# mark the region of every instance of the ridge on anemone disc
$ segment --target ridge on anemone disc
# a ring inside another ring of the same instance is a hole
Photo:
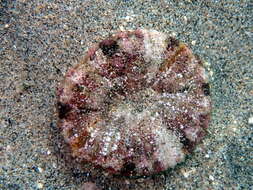
[[[182,162],[185,158],[203,138],[210,119],[211,104],[209,86],[206,73],[202,63],[185,44],[163,33],[153,30],[137,29],[139,30],[120,32],[100,42],[89,49],[81,63],[69,69],[57,90],[59,121],[58,125],[62,131],[65,140],[70,146],[73,156],[84,162],[104,168],[108,173],[132,176],[151,175],[173,167],[178,163]]]

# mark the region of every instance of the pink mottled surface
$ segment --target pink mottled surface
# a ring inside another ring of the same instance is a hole
[[[57,92],[58,96],[59,124],[66,142],[70,145],[73,156],[84,162],[88,162],[106,169],[109,173],[127,175],[148,175],[163,171],[174,166],[185,159],[185,155],[191,152],[204,136],[210,117],[211,104],[209,94],[209,86],[204,68],[200,60],[192,54],[191,50],[184,44],[171,37],[157,31],[141,29],[134,31],[121,32],[101,42],[90,49],[81,63],[69,69],[59,87]]]

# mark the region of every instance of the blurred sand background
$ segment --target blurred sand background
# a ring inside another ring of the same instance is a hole
[[[251,189],[253,184],[252,152],[253,104],[253,56],[252,52],[253,38],[253,2],[249,0],[202,0],[141,1],[127,0],[82,0],[0,0],[0,189],[15,190],[45,189],[77,190],[81,188],[83,183],[90,181],[95,183],[102,189],[108,190],[127,189],[140,190],[199,189],[203,190],[236,189]],[[207,136],[202,143],[186,161],[175,168],[162,174],[144,179],[135,179],[117,178],[104,174],[101,170],[82,169],[64,157],[64,145],[56,125],[57,117],[55,113],[56,87],[69,67],[76,64],[84,54],[88,47],[92,44],[119,30],[135,29],[137,28],[155,29],[169,34],[187,43],[200,58],[210,64],[210,79],[213,104],[212,120]]]

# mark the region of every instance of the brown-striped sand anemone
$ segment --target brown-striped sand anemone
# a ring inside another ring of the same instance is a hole
[[[65,140],[70,146],[72,155],[82,162],[90,163],[103,168],[110,173],[124,175],[151,175],[173,167],[178,163],[182,162],[185,158],[203,138],[210,119],[211,102],[209,94],[209,86],[206,72],[200,59],[194,55],[187,45],[163,33],[152,30],[137,29],[139,30],[120,32],[104,40],[90,48],[81,62],[68,70],[63,81],[59,85],[57,92],[58,99],[59,125]]]

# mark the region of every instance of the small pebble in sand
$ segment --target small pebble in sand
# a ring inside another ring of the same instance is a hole
[[[248,120],[248,124],[253,124],[253,116],[251,116]]]
[[[38,182],[37,184],[37,188],[40,189],[42,189],[44,187],[43,183]]]
[[[196,41],[194,39],[191,43],[193,46],[196,45]]]

